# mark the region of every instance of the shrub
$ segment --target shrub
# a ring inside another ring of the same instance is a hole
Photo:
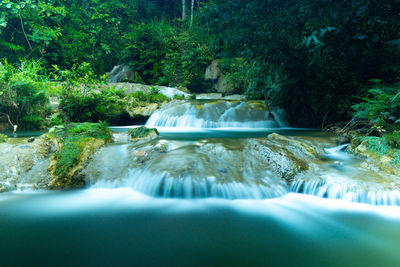
[[[364,98],[362,102],[353,106],[354,114],[355,118],[363,120],[368,120],[372,126],[381,130],[392,131],[400,129],[400,91],[399,87],[385,87],[379,86],[368,91],[368,95]]]
[[[8,136],[3,134],[0,134],[0,143],[6,142],[8,138]]]
[[[30,61],[23,61],[18,65],[11,65],[6,61],[0,62],[0,112],[8,115],[13,123],[19,125],[21,129],[40,128],[43,124],[43,119],[49,111],[48,106],[48,100],[46,92],[53,85],[50,85],[48,76],[45,73],[45,69],[40,61],[28,60]]]
[[[70,121],[75,122],[89,122],[106,121],[110,123],[113,123],[117,121],[121,115],[125,113],[125,107],[126,103],[123,90],[119,90],[112,88],[105,87],[104,83],[105,83],[104,77],[99,77],[94,74],[89,63],[83,63],[79,65],[75,65],[69,70],[60,70],[56,68],[55,77],[63,82],[60,103],[60,108]]]

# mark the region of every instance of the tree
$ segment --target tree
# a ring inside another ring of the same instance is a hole
[[[40,56],[46,53],[46,48],[60,36],[60,28],[59,23],[64,14],[64,8],[54,6],[54,0],[31,0],[17,1],[3,0],[0,4],[0,42],[1,44],[0,55],[5,54],[9,58],[21,56],[28,57],[35,55]]]
[[[186,18],[186,0],[182,0],[182,20],[185,20]]]
[[[190,27],[192,27],[193,23],[193,18],[194,6],[194,2],[196,1],[192,0],[191,1],[191,14]]]

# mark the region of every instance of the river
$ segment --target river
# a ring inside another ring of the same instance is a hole
[[[363,198],[348,186],[345,192],[329,186],[340,177],[338,184],[369,188],[370,183],[360,168],[360,161],[333,144],[331,139],[319,133],[286,128],[250,127],[185,128],[181,127],[159,127],[160,137],[152,141],[152,150],[166,146],[168,150],[145,164],[146,176],[141,176],[135,171],[139,168],[131,163],[129,155],[141,155],[144,146],[130,144],[123,133],[115,134],[116,142],[107,146],[98,152],[87,168],[87,174],[91,182],[89,188],[72,191],[15,191],[0,194],[0,266],[267,266],[400,266],[400,209],[396,191],[377,190],[372,198],[367,196],[370,191],[366,191]],[[240,156],[250,137],[265,137],[272,132],[278,132],[285,136],[303,137],[307,139],[326,143],[325,155],[321,160],[321,169],[327,183],[315,188],[309,180],[294,180],[291,187],[278,181],[257,159],[247,162],[252,168],[241,170],[242,176],[236,177],[235,161],[247,160],[250,155]],[[170,190],[166,190],[166,179],[161,179],[157,176],[165,170],[176,180]],[[262,192],[259,180],[256,187],[246,186],[253,183],[253,175],[264,175],[266,189]],[[210,177],[219,176],[208,180],[206,187],[201,183],[197,169],[201,170]],[[206,160],[201,159],[207,149],[211,153]],[[179,171],[183,166],[191,166],[189,170]],[[221,191],[211,189],[219,184]],[[220,165],[227,162],[227,166],[221,169]],[[218,183],[223,178],[225,187]],[[228,180],[234,175],[236,180]]]

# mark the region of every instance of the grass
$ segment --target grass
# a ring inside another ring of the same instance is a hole
[[[0,143],[6,142],[8,138],[8,136],[3,134],[0,134]]]
[[[106,123],[81,123],[77,124],[72,124],[68,125],[60,131],[53,133],[58,140],[63,144],[55,153],[54,158],[56,162],[55,174],[58,176],[62,176],[66,174],[80,162],[83,152],[86,146],[95,139],[103,139],[110,140],[112,137],[111,132],[108,128]]]

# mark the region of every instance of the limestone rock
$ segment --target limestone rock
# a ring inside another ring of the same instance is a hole
[[[176,95],[184,96],[186,98],[190,96],[190,92],[188,92],[186,88],[178,88],[163,86],[155,86],[147,85],[136,83],[126,83],[119,82],[115,83],[111,83],[106,86],[113,86],[117,89],[122,89],[126,95],[132,94],[134,92],[138,92],[140,91],[146,93],[151,93],[153,89],[154,90],[157,90],[169,98],[173,98]]]
[[[121,64],[123,65],[118,65],[114,67],[108,75],[109,81],[114,83],[117,82],[136,82],[141,81],[141,79],[137,72],[133,70],[130,66],[126,64]]]
[[[78,141],[81,148],[78,161],[72,167],[61,172],[58,172],[59,166],[57,166],[58,160],[56,154],[52,155],[48,170],[52,178],[51,182],[49,184],[49,189],[63,189],[80,188],[85,186],[85,179],[81,172],[88,162],[93,153],[95,152],[109,141],[105,139],[90,138],[86,138]]]
[[[152,113],[158,109],[159,105],[160,104],[154,103],[150,103],[152,104],[147,104],[146,106],[132,107],[130,106],[134,106],[128,104],[127,109],[127,111],[132,118],[139,117],[137,116],[147,117],[151,116]]]
[[[22,183],[27,183],[26,178],[36,167],[39,175],[35,175],[29,182],[32,186],[42,188],[47,188],[43,185],[42,181],[47,179],[48,175],[46,166],[40,169],[38,169],[41,162],[48,158],[55,148],[54,143],[44,135],[36,139],[32,142],[28,143],[27,138],[12,138],[6,143],[0,143],[0,191],[6,191],[17,188]]]
[[[217,92],[224,93],[229,93],[234,91],[235,89],[234,85],[232,83],[228,82],[225,76],[222,72],[218,66],[221,60],[213,60],[210,65],[206,68],[205,76],[205,80],[208,81],[208,80],[213,81],[213,87]]]
[[[144,126],[140,126],[142,127],[132,128],[131,130],[127,131],[131,138],[131,141],[135,141],[135,142],[140,140],[143,141],[143,140],[148,141],[157,138],[159,134],[156,128],[148,128]]]

